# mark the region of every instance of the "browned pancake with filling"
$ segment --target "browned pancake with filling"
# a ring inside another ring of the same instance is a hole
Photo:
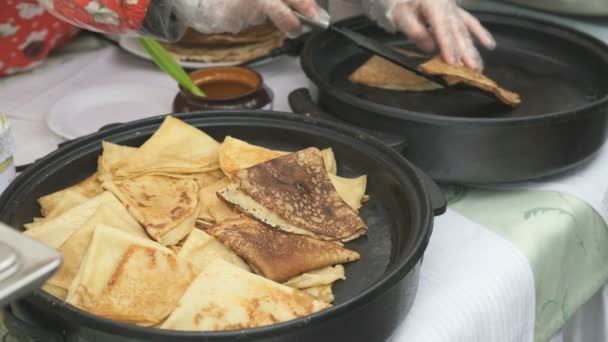
[[[442,76],[449,85],[454,85],[459,83],[463,83],[480,89],[493,94],[502,102],[510,106],[516,106],[521,103],[521,99],[518,94],[502,88],[494,81],[484,75],[480,72],[463,66],[455,65],[451,65],[444,62],[439,55],[429,61],[420,65],[421,69],[429,74]]]
[[[230,203],[239,206],[245,213],[268,224],[284,230],[311,235],[319,239],[348,241],[365,234],[368,228],[366,224],[348,204],[339,196],[326,171],[322,154],[317,148],[309,148],[298,152],[273,159],[246,169],[240,170],[234,174],[234,178],[238,185],[240,191],[252,199],[253,203],[245,205],[243,200],[239,204],[228,192],[221,191],[217,194]],[[274,214],[278,216],[294,229],[285,229],[285,225],[278,225],[266,219]],[[257,202],[262,208],[252,208]]]
[[[324,267],[357,260],[361,257],[357,252],[347,249],[336,243],[318,240],[307,236],[282,232],[276,229],[268,228],[261,223],[253,219],[244,217],[225,221],[207,229],[208,233],[230,248],[247,262],[255,272],[269,279],[279,282],[284,282],[297,275]]]

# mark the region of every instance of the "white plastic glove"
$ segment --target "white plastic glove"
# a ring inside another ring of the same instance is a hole
[[[323,19],[329,21],[329,15],[316,4],[315,0],[175,0],[179,17],[196,30],[205,33],[221,33],[225,32],[236,33],[249,27],[263,23],[266,19],[270,19],[278,28],[291,36],[295,36],[301,32],[301,26],[299,21],[293,13],[292,8],[306,16]]]
[[[439,48],[442,57],[448,64],[463,64],[468,67],[479,70],[483,70],[483,62],[473,42],[473,35],[485,48],[494,49],[496,44],[492,36],[480,23],[474,16],[458,6],[454,0],[361,0],[366,13],[381,26],[390,32],[401,31],[416,43],[422,49],[429,52]]]

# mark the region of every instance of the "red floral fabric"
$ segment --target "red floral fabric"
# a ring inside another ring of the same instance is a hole
[[[0,76],[11,74],[32,68],[45,59],[50,51],[64,43],[74,36],[79,31],[75,27],[56,18],[42,8],[36,0],[0,0]]]
[[[151,0],[40,0],[46,7],[51,8],[55,14],[63,19],[62,20],[46,11],[37,0],[0,0],[0,76],[10,74],[29,69],[37,65],[46,58],[51,50],[60,46],[76,35],[78,31],[77,26],[104,33],[119,34],[139,31]]]
[[[73,23],[79,26],[92,30],[106,33],[119,34],[138,31],[145,17],[150,0],[44,0],[47,1],[52,1],[54,12],[65,20]]]

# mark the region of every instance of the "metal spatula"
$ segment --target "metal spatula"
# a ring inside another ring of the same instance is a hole
[[[431,75],[423,71],[412,61],[392,48],[380,42],[364,36],[349,29],[335,26],[327,22],[318,21],[311,18],[307,17],[296,11],[293,12],[301,21],[303,25],[324,30],[330,30],[341,35],[362,49],[386,59],[396,64],[413,72],[418,75],[442,86],[447,87],[448,85],[446,81],[442,78],[434,75]]]

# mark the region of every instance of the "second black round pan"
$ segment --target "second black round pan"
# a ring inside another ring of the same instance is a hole
[[[407,140],[406,157],[438,181],[479,184],[521,181],[546,176],[567,170],[591,158],[606,139],[608,100],[608,80],[604,76],[608,71],[608,49],[604,43],[586,34],[558,25],[526,17],[477,12],[476,15],[495,36],[499,47],[495,51],[483,52],[486,67],[484,72],[505,88],[518,92],[523,100],[519,107],[511,109],[486,96],[464,89],[449,88],[430,92],[403,92],[372,88],[351,83],[347,77],[369,58],[367,54],[332,32],[318,32],[309,39],[302,53],[301,61],[304,71],[314,85],[318,105],[325,111],[342,120],[361,127],[399,135]],[[387,34],[366,18],[356,17],[337,23],[396,47],[413,47],[402,35]]]

